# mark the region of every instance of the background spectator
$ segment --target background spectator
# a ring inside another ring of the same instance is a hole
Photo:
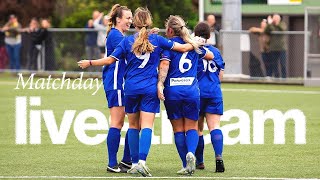
[[[93,31],[88,31],[87,33],[86,31],[85,42],[85,46],[87,59],[96,59],[100,56],[97,55],[99,54],[97,44],[97,32]],[[94,28],[93,24],[93,20],[91,19],[87,22],[86,28],[92,29]]]
[[[260,27],[252,27],[248,30],[252,33],[258,34],[259,47],[261,54],[262,59],[264,63],[266,71],[266,75],[270,77],[271,76],[272,76],[273,69],[271,67],[271,60],[269,56],[269,51],[270,47],[269,46],[270,40],[270,36],[264,32],[267,25],[267,20],[265,19],[263,19],[260,24]]]
[[[101,58],[104,57],[105,51],[106,35],[107,37],[106,30],[108,23],[108,19],[109,19],[107,15],[103,16],[105,14],[101,13],[100,13],[98,17],[98,18],[95,19],[93,23],[95,29],[100,30],[98,31],[97,40],[97,44],[99,48],[101,56]]]
[[[36,70],[37,68],[38,62],[37,64],[38,59],[38,55],[40,55],[42,42],[43,40],[39,37],[40,35],[40,27],[39,22],[36,18],[32,18],[34,19],[31,19],[28,31],[30,35],[30,39],[31,41],[29,51],[29,55],[30,57],[28,59],[27,68],[30,70]]]
[[[21,28],[21,26],[16,16],[12,14],[11,16],[10,14],[9,20],[5,25],[2,30],[5,31],[5,39],[6,49],[8,53],[9,56],[10,66],[11,69],[20,69],[20,58],[21,40],[21,36],[19,31]]]
[[[219,45],[219,34],[220,28],[217,24],[216,26],[216,21],[215,16],[211,14],[207,16],[207,23],[209,24],[211,33],[210,32],[210,37],[207,42],[212,45],[218,48],[220,48]]]
[[[0,31],[0,69],[5,69],[8,63],[8,55],[5,47],[5,43],[4,38],[5,40],[5,36],[4,32]],[[0,29],[1,31],[1,27]]]
[[[41,22],[40,35],[43,41],[44,50],[45,54],[45,70],[55,70],[56,63],[55,58],[54,48],[54,44],[52,32],[48,31],[48,27],[49,29],[51,26],[49,19],[42,19]]]
[[[274,17],[268,16],[267,22],[268,22],[265,32],[266,33],[271,36],[270,37],[270,58],[271,60],[276,62],[275,65],[276,66],[278,65],[278,61],[280,61],[281,72],[281,76],[282,78],[286,78],[287,77],[286,70],[286,52],[285,35],[283,34],[272,34],[272,32],[277,31],[284,31],[288,30],[286,25],[282,20],[281,22],[281,18],[279,14],[275,14],[272,16]],[[279,74],[278,69],[275,73],[275,77],[279,77]],[[271,67],[274,68],[279,68],[277,67]]]

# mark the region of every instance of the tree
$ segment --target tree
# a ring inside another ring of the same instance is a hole
[[[153,26],[161,28],[164,28],[164,23],[166,19],[170,15],[181,15],[188,23],[189,28],[193,28],[196,24],[198,19],[198,15],[194,6],[195,4],[190,0],[165,0],[161,1],[155,0],[144,0],[140,1],[132,0],[107,0],[109,1],[101,0],[66,0],[62,1],[57,1],[55,16],[59,21],[59,27],[84,27],[88,19],[91,18],[92,12],[94,10],[98,10],[103,12],[106,14],[108,13],[114,4],[118,3],[122,5],[128,6],[133,12],[138,6],[147,7],[153,15]]]

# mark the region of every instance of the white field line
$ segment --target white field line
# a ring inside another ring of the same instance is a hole
[[[227,88],[223,88],[222,91],[229,92],[248,92],[261,93],[259,92],[264,93],[282,93],[299,94],[320,94],[320,91],[306,91],[290,90],[274,90],[270,89],[270,90],[252,89],[239,89],[237,88],[233,89]]]
[[[308,178],[284,178],[286,177],[281,178],[277,178],[259,177],[196,177],[188,176],[168,177],[142,177],[122,176],[118,177],[96,176],[0,176],[0,179],[241,179],[260,180],[320,180],[316,178],[306,179]]]
[[[227,88],[222,88],[222,91],[227,92],[245,92],[262,93],[282,93],[287,94],[285,93],[294,94],[320,94],[320,91],[309,91],[291,90],[278,90],[272,89],[268,90],[256,89],[245,89],[233,88],[235,89]],[[16,86],[17,84],[17,82],[0,81],[0,85],[12,85]],[[28,89],[29,85],[25,88]],[[59,86],[58,82],[56,85]],[[65,83],[64,86],[67,86]],[[21,87],[20,87],[21,89],[23,88]]]

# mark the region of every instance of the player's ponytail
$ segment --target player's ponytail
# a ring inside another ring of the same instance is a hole
[[[154,47],[150,42],[148,39],[148,34],[149,34],[147,29],[152,25],[152,18],[150,13],[149,10],[141,7],[140,7],[136,9],[133,19],[133,23],[136,28],[140,29],[138,36],[135,40],[132,46],[132,50],[134,54],[139,55],[140,55],[143,53],[150,53],[154,51]]]
[[[183,42],[189,43],[193,46],[197,53],[199,53],[201,52],[199,48],[199,44],[194,40],[192,38],[190,34],[188,29],[187,29],[185,21],[179,16],[176,16],[170,15],[166,22],[166,28],[170,28],[173,30],[175,35],[180,37],[185,41]]]
[[[113,26],[116,26],[117,22],[117,17],[120,18],[122,18],[123,12],[123,10],[131,11],[130,9],[125,6],[121,6],[120,4],[114,4],[112,8],[108,15],[109,16],[109,20],[107,26],[107,35],[108,35],[110,31]]]

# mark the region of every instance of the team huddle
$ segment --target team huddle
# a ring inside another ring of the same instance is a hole
[[[146,165],[146,161],[151,145],[152,130],[156,113],[160,112],[160,100],[163,100],[168,116],[173,128],[176,147],[182,162],[182,169],[176,173],[183,175],[192,175],[196,169],[204,169],[203,153],[204,149],[203,129],[205,117],[210,131],[212,144],[215,152],[216,166],[216,172],[225,172],[224,164],[222,159],[223,143],[223,135],[220,129],[220,117],[223,113],[223,102],[220,84],[224,69],[224,62],[218,49],[210,45],[205,44],[206,40],[210,38],[210,29],[208,24],[204,22],[198,23],[194,30],[195,38],[190,35],[185,22],[180,16],[170,16],[165,23],[167,39],[150,30],[152,23],[152,16],[148,10],[140,7],[136,9],[133,17],[131,10],[116,3],[112,8],[109,14],[109,21],[106,42],[106,52],[105,57],[97,60],[82,60],[77,63],[82,69],[91,66],[103,66],[103,82],[111,118],[110,127],[107,138],[108,160],[107,171],[116,173],[120,172],[134,174],[138,173],[144,176],[152,176],[149,169]],[[120,134],[124,121],[125,114],[127,114],[129,122],[129,128],[126,134],[123,158],[118,164],[117,157],[120,139]],[[138,32],[129,36],[125,36],[132,23]]]

